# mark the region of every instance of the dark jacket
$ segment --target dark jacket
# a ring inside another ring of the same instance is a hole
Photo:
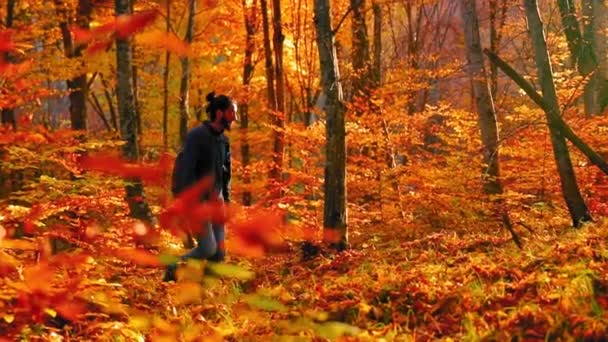
[[[176,175],[179,182],[179,188],[185,189],[191,186],[204,177],[210,175],[214,177],[214,190],[222,193],[223,197],[226,202],[230,201],[230,192],[231,162],[229,140],[222,132],[217,132],[207,120],[204,123],[192,129],[188,134],[182,152],[178,174]],[[209,192],[202,195],[202,199],[209,199]]]

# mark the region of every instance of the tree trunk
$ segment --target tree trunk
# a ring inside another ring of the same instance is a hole
[[[372,5],[373,13],[373,20],[374,26],[373,41],[374,42],[373,49],[373,58],[372,71],[371,73],[374,87],[378,87],[382,81],[382,15],[382,8],[378,2],[374,1]]]
[[[593,10],[593,0],[582,0],[583,28],[583,36],[579,58],[582,64],[579,69],[582,76],[588,77],[588,81],[585,86],[583,96],[586,116],[589,117],[598,114],[599,108],[596,95],[597,78],[597,74],[594,72],[597,66],[596,57],[595,52],[593,48],[594,36],[593,19],[594,15]]]
[[[352,11],[352,66],[353,70],[352,95],[355,99],[358,97],[365,99],[370,95],[368,89],[370,79],[369,74],[370,62],[369,43],[365,17],[365,0],[350,0],[350,4]],[[355,111],[358,116],[363,113],[362,108],[357,107]]]
[[[463,13],[463,20],[468,68],[468,72],[472,80],[473,93],[477,111],[483,148],[482,159],[483,157],[482,178],[484,193],[491,195],[498,195],[504,192],[500,181],[498,144],[499,138],[496,115],[492,95],[488,83],[488,77],[485,69],[480,39],[479,26],[475,0],[461,0],[461,6]],[[501,200],[493,200],[495,209],[502,219],[504,225],[510,233],[517,246],[522,247],[521,241],[513,229],[509,215]]]
[[[121,139],[125,141],[122,150],[122,154],[125,159],[132,162],[137,161],[139,157],[139,152],[137,140],[137,119],[135,109],[132,70],[132,51],[131,44],[128,38],[124,39],[118,38],[116,42],[117,86],[118,110],[120,114],[120,127]],[[130,209],[130,216],[149,222],[151,222],[152,215],[150,209],[144,199],[144,192],[143,185],[139,179],[128,179],[126,187],[126,199]],[[115,4],[116,16],[130,14],[130,0],[116,0]]]
[[[474,0],[461,0],[465,38],[466,49],[466,53],[468,64],[468,72],[472,79],[472,85],[478,117],[483,147],[483,164],[482,177],[484,192],[488,194],[497,194],[502,193],[502,187],[499,180],[498,145],[498,134],[497,123],[492,96],[488,87],[486,70],[484,64],[480,38],[477,14]]]
[[[563,134],[558,128],[558,122],[560,118],[560,109],[553,79],[552,70],[541,19],[538,7],[536,0],[524,0],[526,14],[528,21],[529,31],[532,41],[538,73],[539,80],[544,99],[549,107],[546,113],[555,158],[561,182],[562,190],[565,201],[570,212],[574,227],[579,227],[583,222],[592,220],[577,184],[566,141]]]
[[[598,114],[604,113],[608,107],[608,46],[607,42],[608,36],[608,4],[603,0],[593,0],[593,11],[592,23],[594,40],[593,42],[597,65],[596,74],[596,98],[598,109]]]
[[[93,91],[90,91],[88,101],[97,113],[100,118],[102,121],[108,132],[112,132],[112,129],[106,117],[105,116],[103,109],[96,95]]]
[[[1,121],[2,125],[11,125],[14,131],[17,129],[17,124],[13,108],[1,108]],[[10,29],[13,25],[14,15],[14,11],[16,0],[7,0],[7,9],[5,25],[5,29]],[[11,57],[9,52],[5,52],[2,57],[7,63],[11,63]]]
[[[100,72],[99,76],[101,81],[104,88],[104,96],[107,103],[110,114],[112,125],[115,131],[119,131],[119,127],[118,118],[114,105],[108,82],[107,81]]]
[[[273,30],[274,64],[276,107],[273,116],[273,125],[275,126],[274,137],[273,160],[270,177],[275,183],[278,186],[273,197],[277,198],[281,196],[281,190],[280,185],[282,181],[282,174],[285,145],[284,141],[285,137],[284,129],[285,127],[285,91],[283,71],[283,46],[284,36],[282,32],[281,21],[281,9],[280,0],[272,0],[273,12]]]
[[[249,117],[248,113],[250,94],[250,83],[254,73],[253,54],[255,51],[256,16],[256,1],[254,0],[249,9],[245,0],[242,3],[244,15],[244,21],[246,32],[246,40],[243,70],[243,84],[245,92],[245,101],[240,106],[240,128],[242,133],[241,150],[243,173],[243,182],[246,189],[242,195],[242,201],[244,206],[250,206],[252,203],[252,196],[251,191],[247,188],[251,182],[250,171],[249,167],[250,163],[250,148],[248,136],[248,127]]]
[[[168,49],[165,53],[165,67],[163,73],[163,117],[162,121],[163,147],[166,150],[168,147],[168,98],[169,88],[168,84],[169,80],[170,64],[170,53]],[[170,17],[171,2],[166,0],[166,33],[169,34],[170,33],[171,15]]]
[[[72,130],[87,130],[87,111],[86,100],[88,96],[88,85],[86,73],[84,73],[66,81],[69,91],[70,106],[69,106],[71,126]],[[64,50],[66,57],[71,58],[81,57],[83,46],[74,46],[69,26],[73,24],[67,5],[60,0],[56,0],[55,4],[59,15],[62,16],[62,20],[59,24],[63,40]],[[88,29],[91,18],[92,9],[92,5],[89,0],[78,0],[76,24],[79,28]]]
[[[325,236],[330,240],[333,246],[339,250],[347,248],[348,244],[346,196],[347,192],[346,183],[346,155],[345,132],[345,107],[343,103],[343,97],[336,51],[330,16],[331,11],[329,0],[314,0],[315,23],[319,56],[322,88],[327,98],[323,107],[326,117],[326,161],[324,185],[324,228],[326,232]]]
[[[180,120],[179,129],[181,146],[184,144],[188,131],[189,109],[189,97],[190,75],[190,60],[188,56],[183,56],[180,58],[181,64],[181,70],[180,93],[179,102]],[[189,5],[187,26],[184,41],[189,44],[193,41],[193,37],[196,9],[196,0],[190,0]]]
[[[501,39],[501,35],[502,29],[505,23],[508,6],[507,0],[502,0],[499,9],[498,2],[501,0],[490,0],[489,4],[490,8],[490,50],[494,53],[498,53],[498,49]],[[489,77],[490,81],[490,92],[495,99],[498,89],[498,72],[497,68],[494,64],[490,64],[490,73]]]
[[[578,21],[576,17],[576,10],[574,0],[557,0],[563,28],[571,58],[572,66],[578,67],[580,51],[582,40],[580,29]]]

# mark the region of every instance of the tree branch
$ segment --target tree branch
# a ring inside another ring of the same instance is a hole
[[[352,6],[349,6],[349,7],[340,20],[337,25],[332,31],[332,36],[335,36],[346,18],[350,13],[353,9]]]
[[[491,63],[495,64],[499,68],[517,84],[536,104],[546,112],[551,110],[549,106],[541,95],[535,91],[532,85],[507,63],[495,54],[490,51],[486,48],[484,52],[488,57]],[[557,127],[556,128],[595,165],[607,175],[608,175],[608,165],[604,159],[580,138],[576,135],[567,123],[563,119],[561,116],[557,116],[556,123]]]

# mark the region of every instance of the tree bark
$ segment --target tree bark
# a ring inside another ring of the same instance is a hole
[[[592,0],[582,0],[582,7],[583,18],[582,33],[579,23],[576,18],[576,10],[574,0],[557,0],[563,27],[571,57],[571,61],[576,67],[580,75],[587,78],[583,93],[583,98],[585,111],[585,115],[589,117],[596,114],[599,110],[596,93],[596,75],[591,73],[596,69],[597,65],[593,47],[594,33],[592,22],[594,15]]]
[[[121,138],[125,143],[122,148],[122,154],[125,159],[132,162],[138,161],[139,155],[139,151],[137,139],[137,119],[135,109],[132,70],[132,53],[131,42],[127,39],[117,38],[116,43],[117,87],[118,110],[120,114],[120,128]],[[130,209],[131,216],[147,222],[151,222],[152,216],[150,209],[144,199],[144,192],[143,185],[139,179],[128,179],[125,187],[126,193],[126,199]],[[116,16],[130,14],[130,0],[115,0],[115,6]]]
[[[119,131],[119,127],[118,118],[114,105],[108,82],[107,81],[100,72],[99,76],[101,81],[104,88],[104,96],[107,103],[110,114],[112,125],[115,131]]]
[[[350,0],[350,4],[352,11],[352,66],[353,70],[352,97],[355,98],[360,97],[364,99],[369,96],[369,89],[370,73],[369,75],[370,62],[369,43],[365,17],[365,0]],[[363,112],[362,108],[357,107],[355,111],[357,115],[361,115]]]
[[[502,193],[502,187],[499,180],[498,145],[498,132],[497,123],[492,95],[488,87],[486,70],[484,65],[475,0],[461,0],[466,48],[466,53],[468,64],[468,72],[472,79],[473,92],[478,116],[483,147],[483,164],[482,177],[484,192],[488,194],[497,194]]]
[[[330,16],[331,11],[329,0],[314,0],[315,25],[317,36],[317,47],[319,51],[319,56],[322,88],[327,97],[323,109],[326,115],[326,161],[324,185],[324,228],[331,243],[336,249],[341,250],[348,247],[347,217],[346,159],[345,128],[345,107],[343,103],[343,96],[335,44]]]
[[[183,146],[188,132],[189,108],[189,97],[190,75],[190,60],[188,56],[183,56],[180,58],[181,64],[181,70],[180,93],[179,101],[180,121],[179,129],[181,146]],[[193,38],[196,9],[196,0],[190,0],[189,4],[187,26],[184,41],[189,44],[192,42]]]
[[[502,29],[505,23],[508,6],[507,0],[501,0],[500,9],[498,5],[499,0],[490,0],[489,4],[490,8],[490,50],[494,53],[498,53],[498,48],[501,41],[501,36]],[[498,71],[495,65],[491,64],[489,77],[490,81],[490,91],[493,97],[496,97],[498,89]]]
[[[17,124],[15,114],[13,108],[1,108],[1,121],[2,125],[11,125],[14,131],[17,129]],[[14,11],[16,0],[7,0],[7,11],[6,15],[5,28],[9,29],[13,26],[14,16]],[[11,57],[9,52],[5,52],[2,57],[7,63],[11,63]]]
[[[69,105],[71,128],[74,130],[87,130],[87,111],[86,100],[88,96],[88,85],[86,73],[83,73],[66,81],[69,91],[70,107]],[[61,33],[66,57],[72,58],[82,57],[83,46],[74,46],[74,44],[69,27],[73,24],[73,19],[66,4],[61,0],[56,0],[55,4],[58,14],[62,17],[59,25]],[[88,29],[91,18],[92,9],[92,5],[89,0],[78,0],[77,13],[75,22],[78,27],[84,29]]]
[[[549,109],[546,113],[555,158],[560,178],[563,195],[571,216],[574,226],[579,227],[583,222],[592,220],[591,216],[578,187],[574,171],[565,138],[561,130],[557,129],[559,125],[560,109],[553,79],[552,70],[544,33],[543,25],[536,0],[524,0],[525,9],[537,67],[539,80],[544,99],[547,103]]]
[[[275,85],[276,107],[273,116],[273,125],[275,126],[274,135],[273,162],[270,176],[274,181],[277,186],[273,196],[275,198],[281,197],[282,193],[280,186],[282,179],[283,164],[285,145],[285,135],[284,131],[285,125],[285,89],[283,71],[283,46],[284,36],[282,32],[281,21],[281,9],[280,0],[272,0],[273,12],[273,36],[274,58],[274,75]]]
[[[247,187],[251,182],[250,171],[249,167],[250,163],[250,148],[248,136],[249,110],[250,88],[250,84],[254,71],[253,54],[255,51],[255,37],[257,24],[256,15],[256,1],[254,0],[249,9],[245,0],[243,0],[242,4],[244,15],[244,21],[246,33],[246,39],[243,70],[243,84],[245,92],[245,102],[241,104],[239,109],[240,123],[240,127],[242,135],[241,150],[243,173],[243,182],[246,188],[242,195],[242,201],[244,206],[250,206],[252,203],[252,196],[251,192]]]
[[[608,106],[608,45],[607,41],[608,37],[608,4],[603,0],[593,0],[593,13],[592,22],[594,42],[593,42],[597,65],[596,74],[596,98],[598,109],[597,114],[605,113]]]
[[[169,80],[170,64],[170,53],[168,49],[165,53],[165,67],[163,73],[163,117],[162,121],[163,147],[166,150],[168,147],[168,98],[169,88],[168,84]],[[171,18],[170,13],[171,5],[171,1],[166,1],[166,33],[169,34],[170,30]]]
[[[373,46],[373,67],[371,73],[374,87],[378,87],[382,81],[382,14],[382,9],[380,5],[376,0],[372,3],[374,29],[373,38],[374,45]]]
[[[475,0],[461,0],[461,6],[463,13],[463,20],[468,66],[468,72],[472,80],[472,85],[478,117],[483,148],[482,157],[483,161],[482,178],[484,192],[489,195],[498,195],[504,192],[500,181],[499,154],[499,148],[498,144],[499,138],[496,115],[492,95],[488,83],[488,78],[484,64]],[[518,247],[522,247],[519,237],[513,229],[509,215],[502,200],[493,200],[497,213],[502,217],[502,221]]]

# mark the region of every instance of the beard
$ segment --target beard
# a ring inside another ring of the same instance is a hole
[[[222,125],[225,130],[230,131],[231,126],[231,122],[222,117],[220,120],[220,121]]]

